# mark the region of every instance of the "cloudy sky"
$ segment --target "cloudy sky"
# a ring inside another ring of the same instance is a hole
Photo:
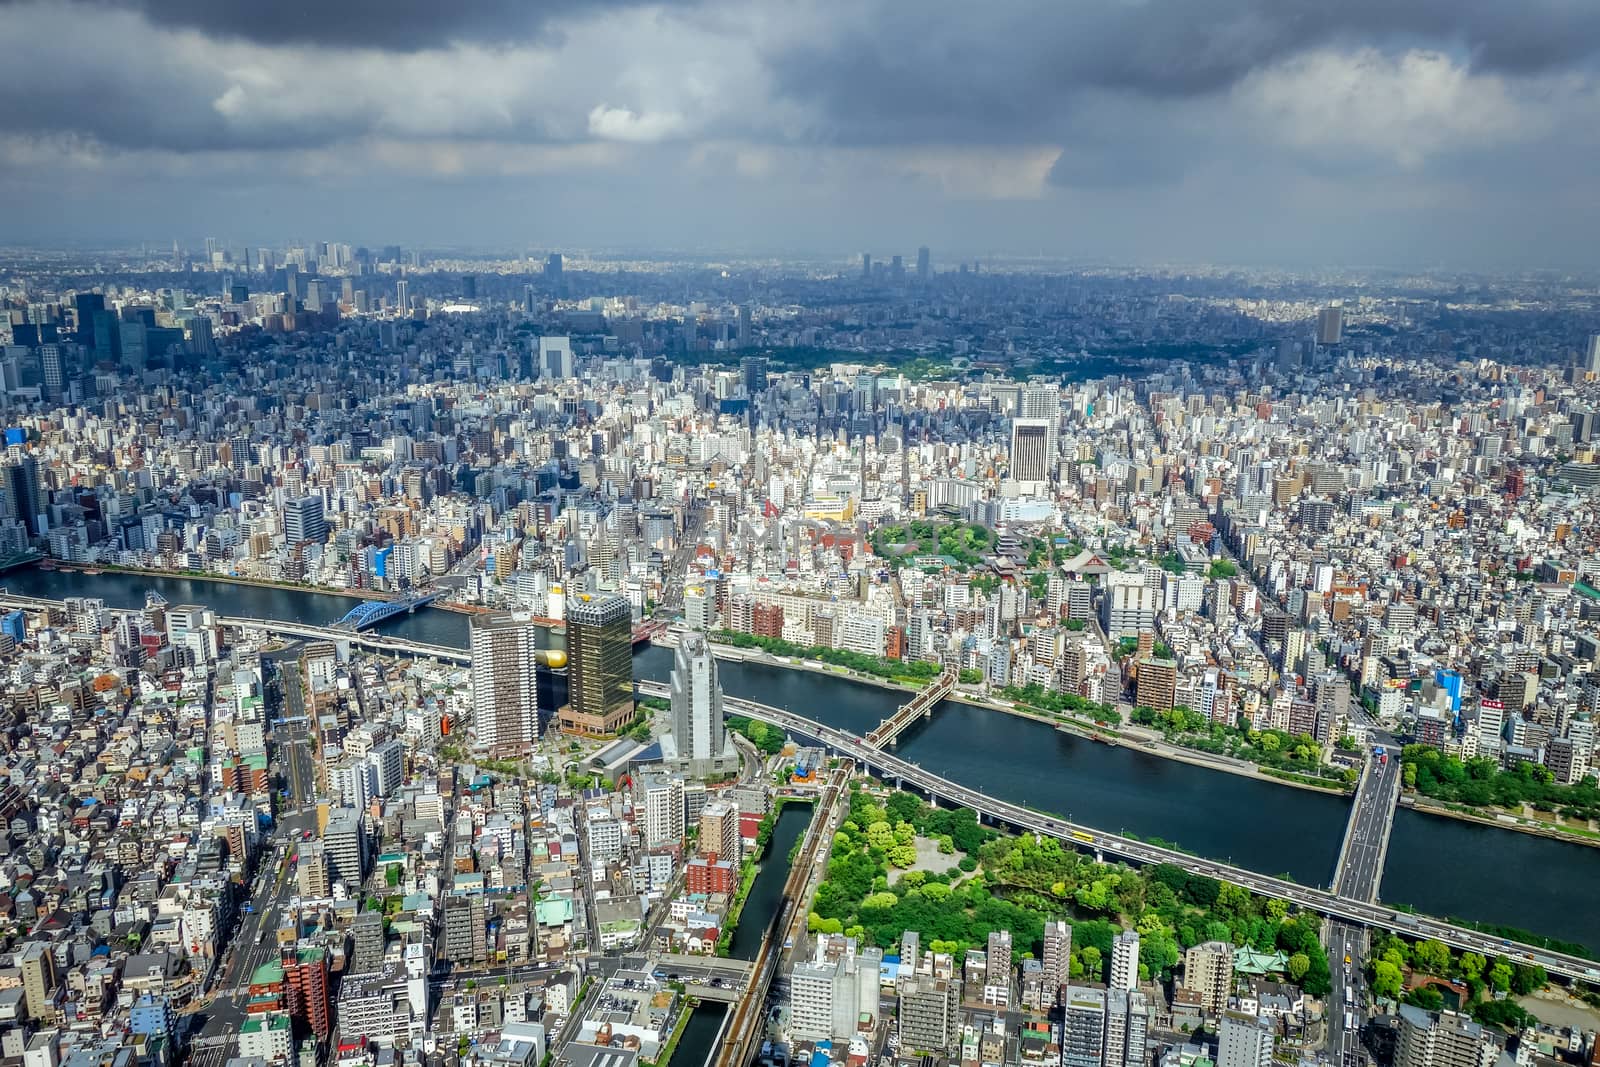
[[[1011,251],[1112,261],[1588,267],[1600,242],[1598,0],[982,0],[345,0],[284,4],[214,0],[0,0],[0,38],[10,44],[0,74],[0,241],[159,241],[206,236],[251,243],[328,239],[373,243],[905,253],[926,242],[940,259]]]

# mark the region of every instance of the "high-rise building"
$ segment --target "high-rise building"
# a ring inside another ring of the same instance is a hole
[[[31,1018],[47,1022],[56,1019],[55,994],[58,982],[55,957],[48,944],[41,941],[29,941],[24,944],[18,957],[22,983],[24,1003]]]
[[[746,303],[738,307],[737,331],[736,344],[741,349],[749,349],[753,343],[753,320],[751,307]]]
[[[861,258],[861,275],[863,279],[870,279],[872,275],[872,258],[870,253],[863,252]]]
[[[1062,1067],[1106,1067],[1104,1054],[1107,990],[1069,985],[1063,999],[1062,1054]]]
[[[328,862],[330,882],[343,882],[354,892],[363,879],[366,856],[366,837],[360,812],[352,808],[340,807],[331,812],[323,832],[325,854]]]
[[[14,510],[13,514],[25,525],[29,533],[36,536],[44,532],[41,514],[43,503],[40,492],[37,458],[27,453],[15,461],[4,466],[5,491],[9,497]]]
[[[685,830],[684,784],[682,779],[674,775],[656,773],[641,775],[636,793],[636,800],[642,796],[643,829],[646,846],[652,848],[677,845],[683,840]]]
[[[105,296],[98,293],[77,293],[74,297],[74,306],[76,314],[76,325],[77,331],[75,337],[78,343],[91,349],[94,345],[93,320],[95,313],[105,310]]]
[[[946,1053],[956,1041],[961,1023],[960,1006],[960,982],[921,974],[916,979],[903,982],[900,989],[898,1014],[902,1043],[909,1049],[930,1051],[938,1055]]]
[[[586,595],[568,603],[566,611],[568,655],[568,704],[560,710],[560,727],[563,732],[591,736],[604,736],[618,733],[634,716],[632,661],[632,613],[627,599],[617,595],[590,597]]]
[[[930,249],[926,246],[920,246],[917,253],[917,274],[919,279],[926,281],[931,275],[931,258]]]
[[[1163,712],[1171,710],[1175,703],[1177,672],[1177,663],[1174,659],[1159,658],[1152,655],[1141,658],[1137,663],[1136,698],[1137,705]]]
[[[1110,980],[1110,987],[1114,989],[1122,989],[1131,991],[1137,989],[1139,978],[1139,967],[1140,939],[1136,930],[1130,929],[1121,932],[1113,941]]]
[[[559,294],[564,291],[564,259],[562,253],[554,252],[547,255],[544,265],[544,279],[547,285],[555,292]]]
[[[1117,584],[1110,587],[1104,594],[1102,626],[1108,638],[1115,640],[1153,630],[1161,591],[1146,585]]]
[[[740,812],[735,804],[724,800],[713,800],[707,802],[700,815],[699,823],[698,848],[701,854],[721,860],[728,860],[737,864],[741,858],[741,835],[739,825]]]
[[[1343,308],[1338,306],[1321,309],[1318,315],[1317,324],[1318,344],[1326,346],[1338,345],[1342,342]]]
[[[986,948],[986,980],[989,985],[1009,987],[1011,983],[1012,957],[1012,938],[1009,930],[996,930],[989,933]]]
[[[1237,1011],[1225,1011],[1220,1020],[1217,1067],[1271,1067],[1274,1047],[1274,1027],[1271,1019]]]
[[[316,945],[303,948],[285,947],[281,958],[289,1015],[303,1022],[317,1040],[324,1040],[331,1034],[332,1026],[329,959],[326,950]]]
[[[321,496],[309,494],[304,496],[285,500],[283,513],[285,542],[290,546],[306,542],[320,545],[326,541],[327,527]]]
[[[769,363],[767,358],[762,356],[746,356],[741,361],[741,376],[746,394],[753,397],[766,391],[768,383]]]
[[[537,625],[531,613],[498,612],[472,616],[469,629],[472,662],[471,677],[475,735],[478,744],[496,756],[521,755],[541,736],[537,702]]]
[[[542,377],[556,379],[570,379],[574,374],[574,359],[570,343],[570,336],[544,336],[539,339],[539,372]]]
[[[723,754],[726,744],[723,710],[723,693],[719,682],[716,662],[706,638],[698,631],[682,634],[678,644],[670,677],[670,698],[672,717],[672,731],[677,757],[689,761],[690,773],[703,774],[710,770],[714,761]]]
[[[37,349],[40,364],[42,383],[42,392],[44,399],[51,401],[59,401],[63,398],[65,383],[67,379],[66,354],[61,344],[42,344]]]
[[[1592,374],[1600,375],[1600,332],[1588,337],[1583,365],[1585,370]]]
[[[1178,987],[1200,994],[1201,1009],[1208,1014],[1218,1014],[1226,1008],[1232,990],[1233,968],[1233,945],[1220,941],[1210,941],[1190,947],[1185,953],[1183,974]]]
[[[411,309],[408,280],[403,279],[396,281],[396,307],[402,316],[409,315]]]
[[[1053,460],[1050,450],[1052,425],[1048,420],[1037,418],[1018,418],[1013,419],[1010,455],[1011,459],[1010,471],[1013,480],[1029,482],[1041,482],[1049,479]]]
[[[1412,1005],[1401,1005],[1399,1011],[1401,1025],[1394,1062],[1396,1067],[1488,1067],[1498,1058],[1498,1049],[1485,1033],[1481,1025],[1467,1016],[1449,1011],[1435,1015]],[[1218,1067],[1234,1067],[1220,1063]]]
[[[1146,1054],[1150,1012],[1147,999],[1142,992],[1113,988],[1106,991],[1104,1055],[1105,1067],[1145,1067],[1149,1059]]]
[[[1057,1002],[1070,976],[1070,961],[1072,942],[1072,927],[1064,921],[1050,921],[1045,924],[1043,934],[1043,976],[1048,1004],[1053,1004]]]

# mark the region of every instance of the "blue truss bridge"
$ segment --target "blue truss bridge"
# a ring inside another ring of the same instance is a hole
[[[397,615],[411,613],[418,607],[428,604],[440,596],[439,591],[392,601],[363,601],[332,624],[332,628],[357,632],[365,631]]]

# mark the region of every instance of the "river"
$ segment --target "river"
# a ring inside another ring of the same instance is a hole
[[[1193,852],[1315,885],[1326,885],[1332,871],[1350,803],[1343,798],[1230,774],[1058,732],[1047,725],[947,700],[928,722],[914,724],[902,736],[897,752],[927,769],[1009,801],[1063,814],[1083,823],[1166,840]],[[1600,909],[1593,908],[1587,887],[1600,875],[1600,849],[1401,809],[1397,815],[1382,886],[1382,899],[1430,913],[1506,924],[1600,948]],[[206,603],[226,614],[325,624],[343,615],[356,601],[331,594],[112,572],[97,575],[26,568],[0,577],[0,584],[17,594],[48,598],[97,596],[113,607],[142,607],[145,589],[154,589],[174,603]],[[724,662],[720,677],[728,694],[777,706],[856,733],[865,733],[905,700],[905,694],[824,674],[754,663]],[[426,607],[383,624],[383,632],[423,642],[466,647],[467,617]],[[638,676],[665,681],[673,650],[654,646],[635,659]]]

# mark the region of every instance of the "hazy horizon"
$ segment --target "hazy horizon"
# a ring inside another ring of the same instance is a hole
[[[979,7],[942,0],[910,10],[885,0],[801,4],[707,0],[433,4],[356,1],[320,8],[314,20],[190,0],[25,0],[0,4],[0,26],[19,46],[0,75],[0,185],[8,204],[0,244],[104,246],[203,234],[234,242],[330,239],[412,246],[747,250],[752,255],[845,255],[851,250],[933,248],[937,257],[1038,256],[1114,264],[1367,265],[1483,271],[1583,267],[1600,230],[1590,177],[1600,156],[1597,106],[1600,7],[1563,0],[1316,4],[1308,0],[1199,0],[1189,3],[1012,0]]]

